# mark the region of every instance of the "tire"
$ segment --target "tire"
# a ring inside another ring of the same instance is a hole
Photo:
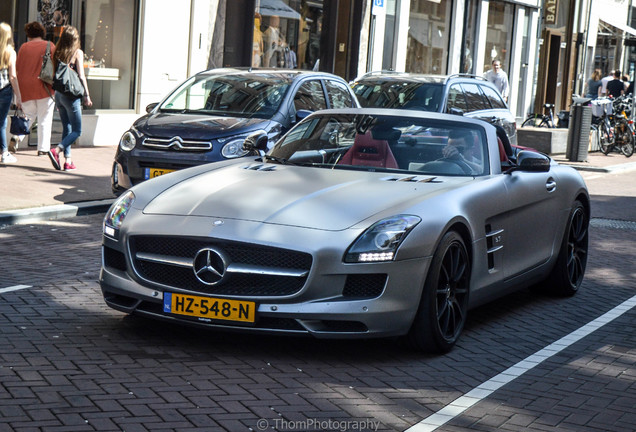
[[[611,152],[613,145],[613,143],[611,135],[607,125],[604,123],[600,123],[598,130],[598,142],[600,151],[607,156]]]
[[[548,127],[548,125],[545,120],[542,116],[532,116],[528,118],[522,123],[521,127]]]
[[[633,131],[629,124],[625,121],[623,121],[624,129],[621,135],[621,144],[620,149],[623,154],[627,157],[631,157],[634,152],[634,138]]]
[[[577,200],[571,209],[556,264],[553,269],[546,282],[546,288],[552,293],[563,296],[572,296],[577,292],[583,280],[586,267],[588,252],[589,230],[589,219],[586,211],[582,203]]]
[[[432,353],[444,353],[450,351],[458,340],[466,320],[471,268],[469,257],[464,243],[460,235],[454,231],[449,231],[442,239],[433,257],[423,289],[419,308],[407,337],[409,343],[415,350]]]

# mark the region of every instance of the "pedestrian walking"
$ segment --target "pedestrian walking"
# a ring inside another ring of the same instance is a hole
[[[493,83],[500,93],[506,103],[507,103],[508,99],[509,89],[509,83],[507,75],[501,68],[501,64],[499,60],[492,60],[492,69],[488,71],[484,74],[484,78]]]
[[[600,96],[602,83],[602,75],[600,69],[595,69],[590,79],[588,80],[587,85],[586,97],[589,98],[596,99]]]
[[[29,129],[36,118],[38,127],[37,132],[38,143],[37,147],[38,155],[46,155],[50,149],[52,125],[55,103],[53,96],[54,92],[51,85],[39,79],[43,59],[48,45],[52,57],[54,53],[55,47],[51,42],[45,40],[45,27],[37,21],[28,23],[24,27],[28,42],[22,44],[18,52],[16,66],[22,101],[22,110],[30,118]]]
[[[16,73],[16,53],[13,47],[13,39],[12,30],[9,24],[2,22],[0,25],[0,151],[2,163],[14,163],[18,160],[8,150],[6,135],[7,119],[8,113],[15,96],[15,103],[18,108],[21,108],[21,96]]]
[[[81,136],[82,128],[82,100],[87,107],[92,105],[84,72],[83,65],[84,54],[80,47],[79,34],[76,28],[72,26],[66,26],[62,32],[56,46],[55,53],[53,57],[56,70],[61,62],[66,63],[71,70],[77,73],[84,88],[84,95],[79,97],[59,91],[55,92],[55,100],[58,108],[63,129],[62,140],[57,146],[49,151],[48,155],[55,169],[61,170],[60,154],[63,153],[65,157],[65,163],[63,167],[65,171],[75,170],[76,167],[71,158],[71,145]]]
[[[608,75],[602,78],[601,81],[602,82],[601,87],[601,92],[600,96],[606,96],[607,94],[607,83],[610,81],[614,79],[614,70],[611,70]]]
[[[614,79],[608,82],[606,87],[607,89],[607,93],[613,97],[616,98],[620,96],[624,93],[625,88],[622,80],[621,79],[621,70],[614,70]]]

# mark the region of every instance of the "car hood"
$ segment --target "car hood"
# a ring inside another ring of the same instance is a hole
[[[270,164],[249,163],[234,165],[206,172],[175,184],[154,198],[142,211],[147,214],[196,216],[244,220],[333,231],[344,230],[381,212],[391,210],[395,214],[407,211],[411,205],[447,190],[458,187],[472,178],[444,178],[433,181],[426,181],[432,176],[419,176],[411,181],[395,181],[409,179],[414,176],[399,174],[285,166]]]
[[[245,133],[258,129],[268,129],[272,121],[267,119],[231,117],[196,114],[162,113],[156,113],[142,118],[135,124],[135,128],[145,134],[156,137],[168,137],[179,136],[192,139],[201,138],[216,138]]]

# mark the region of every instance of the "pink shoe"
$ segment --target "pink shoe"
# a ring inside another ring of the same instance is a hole
[[[64,171],[69,171],[76,170],[77,168],[72,161],[69,165],[69,163],[65,163],[64,166]]]
[[[56,170],[60,170],[61,168],[58,152],[56,148],[51,148],[48,153],[47,153],[52,164]]]

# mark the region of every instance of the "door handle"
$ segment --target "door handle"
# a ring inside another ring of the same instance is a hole
[[[549,178],[547,182],[546,183],[546,188],[548,192],[552,192],[556,190],[557,185],[555,180],[553,178]]]

